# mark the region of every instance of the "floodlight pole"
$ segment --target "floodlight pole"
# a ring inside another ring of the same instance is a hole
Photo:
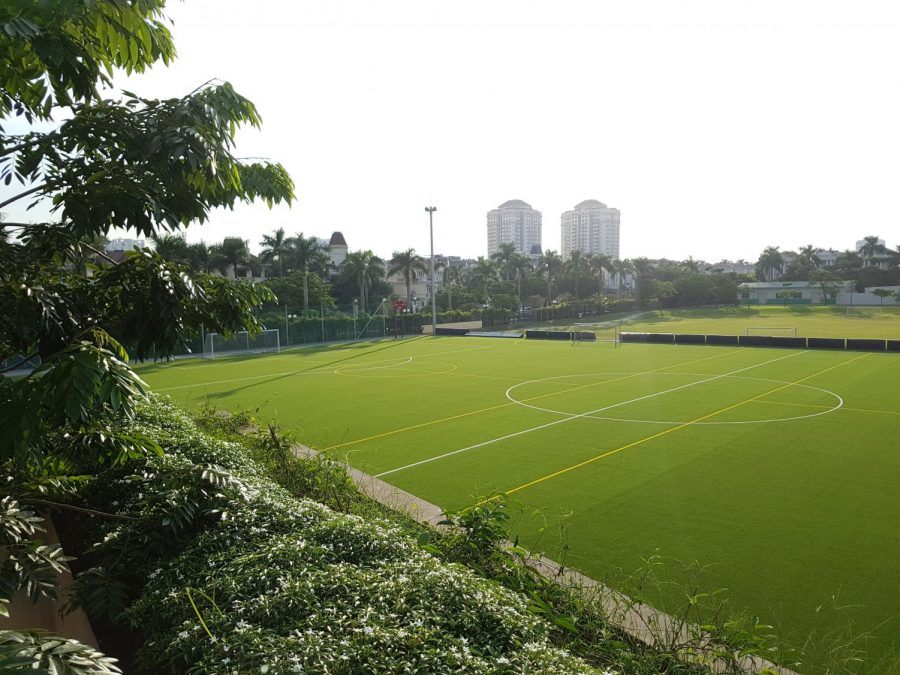
[[[434,256],[433,233],[433,214],[436,209],[434,206],[429,206],[424,208],[429,215],[430,242],[431,264],[431,288],[432,310],[432,336],[436,335],[436,304],[435,281],[435,263]]]

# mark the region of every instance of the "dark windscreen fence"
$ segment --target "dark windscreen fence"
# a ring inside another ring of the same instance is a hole
[[[591,331],[558,331],[536,330],[526,330],[525,335],[526,339],[578,341],[596,341],[596,334]]]
[[[835,349],[844,350],[846,347],[846,340],[843,338],[821,338],[811,337],[807,339],[807,348],[812,349]]]
[[[700,345],[791,348],[796,349],[832,349],[866,351],[881,351],[900,352],[900,339],[894,340],[867,338],[835,338],[753,335],[686,334],[621,332],[619,337],[621,343],[648,343],[659,344]]]
[[[727,335],[709,334],[706,336],[708,345],[720,345],[729,346],[738,345],[738,336],[734,335]]]
[[[807,338],[800,337],[780,336],[770,336],[770,346],[774,347],[791,348],[798,348],[802,349],[807,347]]]
[[[886,340],[882,339],[847,338],[846,343],[846,349],[849,350],[872,351],[885,351],[886,347]]]
[[[744,335],[739,337],[739,344],[742,346],[765,347],[771,346],[771,336],[753,335]]]

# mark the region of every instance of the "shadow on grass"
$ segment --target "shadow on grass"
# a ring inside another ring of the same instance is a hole
[[[425,335],[407,340],[391,341],[387,344],[376,349],[368,349],[363,353],[353,354],[323,363],[318,363],[306,368],[275,376],[252,383],[219,392],[212,392],[205,395],[207,399],[221,399],[229,397],[237,393],[297,375],[324,368],[355,359],[367,355],[372,354],[424,339]],[[339,351],[364,347],[370,347],[372,343],[345,345]]]

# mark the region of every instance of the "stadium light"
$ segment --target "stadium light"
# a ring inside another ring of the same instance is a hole
[[[431,288],[432,310],[432,336],[436,335],[436,303],[435,280],[435,264],[434,257],[433,234],[433,214],[437,208],[433,206],[428,206],[424,208],[429,215],[430,242],[431,262]]]

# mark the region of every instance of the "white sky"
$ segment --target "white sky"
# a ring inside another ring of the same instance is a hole
[[[435,204],[435,252],[473,257],[486,254],[485,213],[510,198],[523,199],[543,212],[543,247],[559,250],[559,214],[590,197],[622,210],[622,256],[755,260],[766,245],[795,248],[808,243],[842,249],[873,233],[896,245],[900,175],[900,4],[893,2],[768,1],[430,0],[187,0],[169,4],[179,58],[173,65],[127,81],[127,87],[144,96],[180,96],[210,78],[226,79],[257,104],[263,119],[263,130],[239,135],[239,155],[268,157],[283,163],[295,179],[299,201],[291,208],[252,207],[213,215],[211,224],[189,228],[188,239],[212,242],[234,234],[248,239],[255,250],[262,235],[278,228],[324,237],[341,229],[352,249],[370,248],[383,257],[408,246],[428,254],[427,204]],[[8,208],[9,219],[29,217]]]

